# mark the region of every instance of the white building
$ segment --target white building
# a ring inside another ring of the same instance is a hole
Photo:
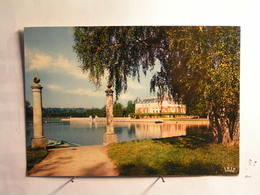
[[[155,97],[151,97],[153,98],[146,98],[135,103],[135,113],[181,113],[186,114],[186,105],[182,104],[179,104],[176,102],[167,98],[162,101]]]

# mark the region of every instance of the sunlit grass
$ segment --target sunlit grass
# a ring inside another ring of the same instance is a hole
[[[112,144],[108,146],[109,156],[119,168],[121,176],[145,176],[168,175],[236,175],[239,171],[239,146],[224,146],[220,144],[211,144],[205,141],[205,139],[192,136],[190,137],[185,137],[150,140],[135,141]],[[226,172],[224,167],[231,167],[236,168],[235,173]]]

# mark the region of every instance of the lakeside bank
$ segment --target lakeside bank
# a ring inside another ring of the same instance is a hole
[[[190,118],[171,118],[167,117],[163,118],[164,117],[158,118],[149,118],[137,119],[129,117],[114,117],[113,120],[113,122],[146,122],[150,123],[161,122],[179,122],[195,124],[195,123],[198,124],[198,122],[202,125],[207,125],[209,124],[209,120],[205,118],[200,118],[196,119]],[[61,121],[76,122],[106,122],[106,118],[104,117],[94,117],[96,118],[88,117],[72,117],[68,118],[60,118]]]

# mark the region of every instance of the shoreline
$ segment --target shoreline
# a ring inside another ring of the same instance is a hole
[[[209,124],[209,120],[205,118],[196,119],[182,118],[167,118],[169,117],[163,118],[155,118],[139,119],[135,119],[128,117],[114,117],[113,120],[113,122],[160,122],[182,122],[186,123],[193,122],[203,122]],[[90,117],[73,117],[69,118],[61,118],[60,121],[77,122],[106,122],[106,117],[88,118]]]

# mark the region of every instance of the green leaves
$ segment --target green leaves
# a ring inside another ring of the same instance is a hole
[[[121,27],[75,27],[74,39],[75,43],[74,48],[80,62],[82,70],[88,72],[92,81],[100,86],[100,80],[108,72],[108,82],[113,82],[117,98],[122,92],[127,90],[127,79],[135,77],[139,80],[139,72],[142,71],[145,73],[154,67],[155,60],[159,60],[161,64],[161,70],[154,75],[152,79],[150,88],[152,92],[157,92],[158,96],[171,95],[176,101],[183,101],[188,107],[193,108],[198,112],[204,112],[213,113],[217,116],[232,116],[232,121],[236,120],[233,116],[237,116],[239,108],[239,92],[240,74],[239,70],[240,46],[240,31],[239,27],[203,26],[194,26],[164,27],[146,26],[130,27],[125,26]]]
[[[161,60],[162,64],[161,72],[157,73],[153,78],[151,82],[151,87],[154,92],[156,90],[163,93],[168,92],[177,100],[183,100],[187,105],[189,113],[207,112],[215,117],[217,121],[228,121],[228,127],[231,137],[237,130],[237,123],[239,119],[239,95],[240,75],[239,68],[240,46],[240,32],[238,27],[172,27],[167,30],[167,41],[169,44],[168,50],[169,56],[165,61]],[[221,125],[217,126],[219,135],[223,133],[226,125]]]
[[[139,81],[139,72],[141,68],[144,73],[154,66],[155,60],[161,44],[161,40],[163,33],[160,32],[162,28],[152,27],[75,27],[74,40],[75,43],[74,49],[81,64],[82,70],[88,72],[90,76],[90,80],[94,82],[95,84],[100,85],[100,78],[104,76],[105,72],[108,72],[108,82],[112,82],[115,88],[117,97],[119,96],[122,91],[127,89],[127,79],[131,77],[137,77]]]

